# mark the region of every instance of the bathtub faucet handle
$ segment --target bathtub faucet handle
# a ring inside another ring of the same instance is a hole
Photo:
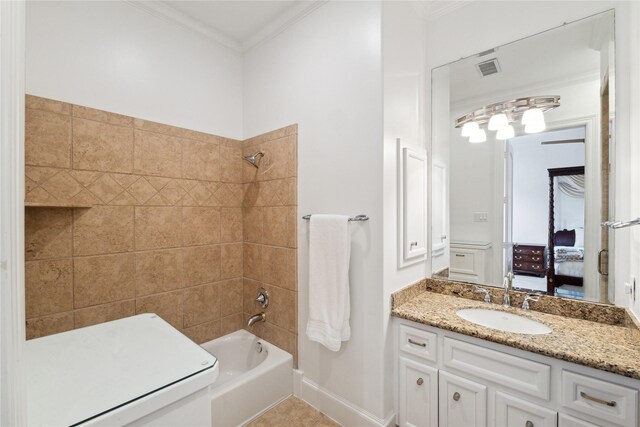
[[[257,295],[256,300],[261,306],[264,309],[268,307],[269,303],[269,297],[268,293],[264,288],[260,288]]]

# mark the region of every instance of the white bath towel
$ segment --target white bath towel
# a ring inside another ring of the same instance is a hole
[[[350,315],[349,280],[350,238],[348,217],[337,215],[323,215],[313,214],[310,219],[309,306],[309,315],[306,332],[309,339],[320,343],[330,350],[339,352],[342,341],[347,341],[350,337],[349,319]]]

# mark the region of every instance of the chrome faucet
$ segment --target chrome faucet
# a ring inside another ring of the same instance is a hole
[[[523,302],[522,307],[523,310],[529,310],[529,301],[537,302],[540,298],[540,295],[536,294],[529,294],[527,295],[526,295]]]
[[[509,293],[512,288],[513,283],[514,275],[512,272],[508,272],[504,279],[503,284],[505,291],[503,299],[503,304],[506,308],[510,306],[510,298]]]
[[[485,303],[491,303],[491,295],[490,291],[482,287],[476,286],[474,292],[476,293],[480,293],[484,292],[485,293],[484,300]]]
[[[252,316],[248,319],[248,324],[247,322],[248,327],[252,327],[255,323],[259,322],[263,322],[266,321],[266,315],[263,311],[263,313],[256,314]]]

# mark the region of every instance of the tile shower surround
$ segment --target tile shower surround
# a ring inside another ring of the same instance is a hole
[[[297,333],[296,216],[297,128],[296,124],[243,141],[239,141],[29,95],[26,99],[25,157],[26,161],[26,203],[60,207],[28,207],[25,212],[26,306],[27,339],[34,338],[145,312],[155,312],[199,344],[244,327],[248,316],[261,310],[253,301],[258,288],[265,287],[271,296],[266,323],[254,326],[253,332],[296,355]],[[266,153],[258,170],[241,159],[243,154],[260,148]],[[63,206],[91,206],[83,209]]]

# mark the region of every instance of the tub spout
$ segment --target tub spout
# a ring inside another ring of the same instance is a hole
[[[248,327],[252,327],[255,323],[260,322],[264,322],[266,319],[266,314],[264,313],[259,313],[261,314],[256,314],[252,316],[248,319]]]

